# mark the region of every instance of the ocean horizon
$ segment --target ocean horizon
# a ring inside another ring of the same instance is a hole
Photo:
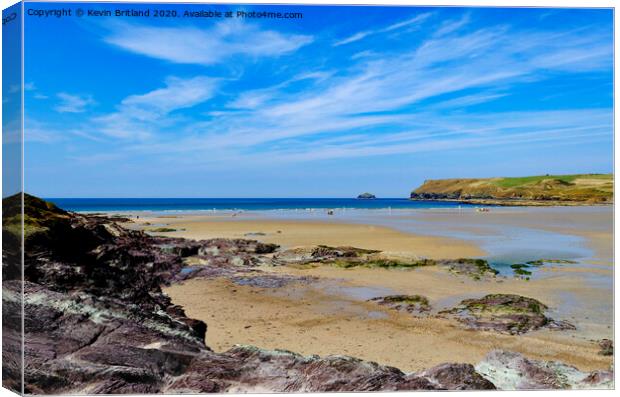
[[[116,211],[120,212],[143,211],[168,211],[172,212],[183,211],[251,211],[325,209],[420,209],[474,207],[478,205],[455,202],[423,200],[423,201],[412,200],[405,198],[386,198],[368,199],[346,198],[44,198],[65,210],[77,212],[107,212]]]

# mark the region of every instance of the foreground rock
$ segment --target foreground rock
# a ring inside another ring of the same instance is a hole
[[[518,353],[497,350],[492,352],[480,363],[476,367],[477,372],[489,380],[498,388],[504,390],[537,389],[609,389],[614,388],[613,371],[594,371],[590,373],[584,373],[573,367],[562,363],[531,360]]]
[[[555,321],[543,314],[548,308],[542,303],[534,299],[517,295],[507,294],[492,294],[479,299],[467,299],[462,301],[459,306],[440,313],[451,315],[469,328],[483,330],[489,330],[514,334],[520,334],[541,328],[564,329],[575,329],[572,325],[566,322]]]
[[[81,294],[71,296],[54,292],[32,283],[26,283],[26,316],[26,392],[34,394],[57,394],[86,393],[90,394],[244,392],[362,391],[431,390],[451,388],[476,389],[481,381],[485,389],[489,387],[473,370],[450,364],[441,366],[460,376],[448,379],[432,369],[427,373],[407,375],[395,368],[344,356],[308,357],[285,351],[269,351],[250,346],[240,346],[223,353],[213,353],[203,344],[204,327],[193,328],[178,323],[180,309],[160,313],[158,318],[152,315],[143,315],[109,300],[100,300]],[[13,282],[5,285],[5,304],[15,304],[20,284]]]
[[[485,378],[470,364],[443,364],[422,372],[420,375],[433,381],[445,387],[450,390],[495,390],[496,388],[494,384]]]

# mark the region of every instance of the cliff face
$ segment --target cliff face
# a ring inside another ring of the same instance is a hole
[[[549,202],[558,203],[567,203],[600,204],[613,202],[613,174],[581,174],[556,176],[552,175],[512,178],[462,179],[429,180],[411,193],[411,199],[422,200],[449,200],[493,203],[493,201],[523,203],[532,202],[532,204]]]

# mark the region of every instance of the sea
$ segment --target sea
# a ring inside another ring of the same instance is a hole
[[[404,198],[389,198],[367,199],[343,198],[45,198],[61,208],[69,211],[82,212],[132,212],[141,211],[152,212],[237,211],[297,210],[362,209],[432,209],[468,207],[477,207],[473,205],[455,202],[433,201],[415,201]]]

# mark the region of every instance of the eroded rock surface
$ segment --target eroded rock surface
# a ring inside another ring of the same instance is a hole
[[[614,351],[613,341],[609,339],[603,339],[599,341],[599,345],[600,349],[599,354],[606,356],[612,356]]]
[[[473,365],[469,364],[442,364],[422,372],[419,375],[431,380],[436,383],[450,390],[496,390],[495,385],[477,372]]]
[[[613,371],[594,371],[590,373],[581,372],[574,367],[565,364],[552,361],[541,361],[529,359],[518,353],[497,350],[489,353],[485,360],[476,365],[476,371],[489,380],[499,389],[508,390],[537,389],[605,389],[613,388]]]
[[[296,248],[277,253],[273,258],[273,264],[278,265],[293,265],[326,264],[345,268],[362,267],[385,268],[415,268],[423,266],[431,266],[436,265],[436,261],[429,259],[401,258],[390,257],[378,250],[371,250],[352,247],[333,247],[322,245],[316,247],[306,248]]]
[[[336,266],[344,268],[364,267],[390,269],[413,269],[428,266],[438,266],[453,274],[467,277],[477,280],[486,280],[497,277],[498,272],[486,260],[473,258],[445,259],[438,260],[422,258],[395,257],[378,250],[370,250],[353,247],[333,247],[322,245],[316,247],[302,248],[295,248],[279,252],[274,255],[272,261],[273,265],[302,265],[323,264]]]
[[[489,330],[514,334],[521,334],[544,327],[555,329],[575,329],[572,325],[566,322],[556,321],[546,316],[545,312],[548,308],[543,303],[531,298],[510,294],[492,294],[479,299],[465,299],[455,308],[441,312],[441,314],[452,316],[468,327],[474,329]]]
[[[437,264],[445,268],[450,272],[454,274],[467,276],[475,280],[479,280],[493,278],[500,272],[491,267],[487,261],[483,259],[461,258],[460,259],[450,260],[452,259],[438,261]]]
[[[426,297],[419,295],[389,295],[370,299],[369,301],[375,302],[381,305],[389,307],[394,310],[403,311],[414,314],[421,314],[429,312],[431,309],[430,303]]]

